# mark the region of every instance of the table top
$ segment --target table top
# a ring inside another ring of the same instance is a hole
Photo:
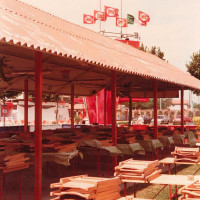
[[[125,196],[127,197],[122,197],[116,200],[153,200],[151,199],[137,198],[135,198],[132,196]],[[154,200],[155,200],[155,199],[154,198]]]
[[[149,139],[147,140],[138,140],[137,142],[143,147],[145,151],[152,152],[156,150],[156,148],[158,148],[163,147],[163,146],[159,140],[157,139]]]
[[[169,157],[165,158],[159,161],[160,163],[165,165],[169,164],[173,164],[188,165],[200,165],[200,162],[196,163],[188,162],[175,162],[173,157]]]
[[[190,180],[188,179],[188,175],[173,175],[161,174],[160,176],[149,182],[149,183],[153,184],[170,185],[189,185],[200,179],[200,175],[196,175],[194,176],[194,180]],[[124,180],[121,182],[126,183],[146,183],[145,181],[137,180]],[[189,175],[190,177],[192,176],[190,175]]]

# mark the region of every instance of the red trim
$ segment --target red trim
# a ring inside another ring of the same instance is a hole
[[[155,138],[158,138],[158,130],[157,115],[157,80],[154,80],[154,134]]]
[[[43,198],[41,197],[42,191],[42,53],[40,52],[35,51],[35,173],[34,192],[34,200],[40,200]]]
[[[24,82],[24,132],[28,132],[28,79],[25,79]]]
[[[182,87],[181,92],[181,134],[184,134],[184,91]]]
[[[74,128],[74,86],[72,83],[71,88],[71,128]]]

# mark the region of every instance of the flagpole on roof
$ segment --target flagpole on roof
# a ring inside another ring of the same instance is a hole
[[[122,17],[122,0],[121,1],[121,19]],[[122,37],[122,25],[121,27],[121,39]]]
[[[101,33],[101,20],[98,21],[100,21],[100,25],[99,30],[100,28],[99,32]],[[100,5],[100,13],[101,11],[101,0],[99,1]]]

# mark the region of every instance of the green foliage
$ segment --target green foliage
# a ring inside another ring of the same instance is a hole
[[[193,119],[194,124],[196,125],[200,125],[200,117],[198,116],[194,116]]]
[[[8,61],[5,56],[1,56],[3,57],[0,57],[0,78],[4,81],[9,83],[10,80],[12,80],[12,78],[8,77],[7,74],[12,74],[13,68],[13,67],[8,65],[7,63]],[[3,100],[9,99],[13,99],[20,95],[21,93],[22,92],[10,91],[4,91],[6,92],[2,91],[2,93],[0,90],[0,99]]]
[[[0,93],[0,99],[3,100],[9,99],[13,99],[19,96],[20,94],[21,96],[21,93],[17,91],[8,91]]]
[[[135,108],[142,109],[152,109],[154,106],[154,102],[152,97],[151,99],[150,97],[149,102],[145,103],[146,102],[142,102],[132,103],[132,105],[133,109],[137,109]],[[167,99],[162,99],[161,102],[162,109],[167,109],[170,105],[171,107],[172,101],[172,99],[171,99],[165,98]],[[122,104],[129,108],[129,102],[127,102],[125,103]],[[160,108],[160,100],[159,98],[157,104],[158,108]]]
[[[56,102],[61,100],[61,97],[59,95],[51,94],[42,94],[42,98],[44,102]],[[35,97],[34,94],[29,94],[29,98],[33,100],[34,101],[35,101]]]
[[[151,54],[156,55],[156,46],[152,46],[150,52]]]
[[[196,103],[193,104],[194,109],[200,109],[200,104]]]
[[[120,125],[128,125],[128,121],[117,121],[117,124]]]
[[[191,61],[188,62],[190,63],[186,63],[187,70],[190,74],[198,79],[200,79],[200,50],[197,52],[193,53],[193,55],[191,57]],[[200,90],[193,90],[193,94],[194,93],[198,95],[200,95]]]
[[[3,81],[8,82],[9,82],[11,78],[9,78],[6,76],[6,72],[7,72],[13,68],[6,63],[7,61],[5,57],[6,56],[2,56],[0,59],[0,77],[1,77]]]
[[[136,108],[143,109],[152,109],[154,104],[153,100],[154,99],[150,98],[148,103],[143,102],[133,103],[133,108],[136,109]],[[170,105],[171,107],[172,101],[171,99],[170,99],[162,99],[161,103],[162,109],[167,109]],[[160,108],[160,100],[159,98],[157,104],[158,108]],[[128,108],[129,104],[130,103],[124,103]]]
[[[156,53],[157,56],[162,59],[165,60],[164,57],[164,52],[161,51],[159,46],[158,49]]]
[[[75,118],[74,118],[76,123],[79,124],[80,120],[81,120],[79,116],[77,115],[76,114]]]
[[[140,50],[151,53],[151,54],[155,55],[163,60],[165,60],[164,57],[164,51],[163,53],[160,49],[160,47],[152,46],[150,50],[149,49],[146,45],[145,47],[143,43],[142,43],[139,48]]]

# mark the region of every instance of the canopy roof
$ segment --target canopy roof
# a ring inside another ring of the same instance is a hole
[[[1,79],[0,87],[6,90],[19,90],[23,89],[23,77],[26,76],[31,80],[29,90],[34,92],[34,50],[41,51],[44,53],[43,60],[44,82],[42,91],[47,92],[65,94],[70,94],[70,87],[71,83],[75,83],[75,94],[80,95],[92,95],[105,87],[110,89],[110,74],[111,70],[117,70],[117,84],[118,90],[125,93],[134,92],[135,98],[138,90],[141,98],[141,91],[152,91],[153,87],[152,79],[158,79],[158,90],[162,91],[169,90],[177,90],[184,86],[184,89],[200,89],[200,81],[183,71],[171,65],[157,57],[148,53],[141,51],[123,43],[119,42],[87,29],[71,23],[33,7],[17,0],[0,0],[0,56],[4,55],[8,61],[8,65],[12,66],[6,75],[11,78],[9,84]]]

